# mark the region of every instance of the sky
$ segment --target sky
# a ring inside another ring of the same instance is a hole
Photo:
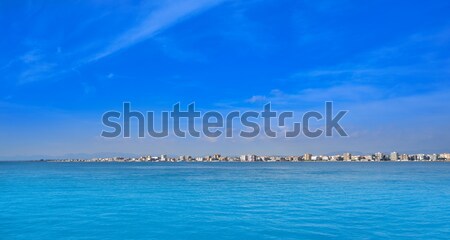
[[[204,155],[218,153],[232,155],[248,154],[299,155],[306,153],[325,154],[348,152],[364,153],[397,151],[403,153],[450,152],[450,32],[450,1],[355,1],[347,0],[319,1],[261,0],[239,1],[230,0],[85,1],[0,1],[0,160],[127,155]],[[172,136],[162,139],[132,137],[108,139],[101,137],[103,113],[110,110],[121,111],[123,102],[130,102],[133,109],[143,111],[168,111],[178,102],[185,107],[194,101],[198,110],[230,111],[261,110],[264,104],[270,102],[276,111],[293,111],[299,114],[313,110],[323,111],[325,101],[333,101],[336,110],[342,109],[350,111],[341,122],[349,137],[300,137],[293,139],[260,137],[252,139],[230,138],[177,138]]]

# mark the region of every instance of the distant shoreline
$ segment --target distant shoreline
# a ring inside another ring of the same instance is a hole
[[[173,161],[175,162],[167,161],[78,161],[56,160],[2,160],[0,163],[132,163],[130,164],[137,163],[147,163],[151,164],[166,163],[171,163],[175,164],[180,163],[194,163],[192,164],[201,163],[270,163],[330,163],[434,163],[432,162],[441,163],[450,163],[449,160],[424,161],[419,160],[415,161],[246,161],[248,162],[240,161]]]

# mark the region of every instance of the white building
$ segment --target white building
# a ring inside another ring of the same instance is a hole
[[[398,153],[396,152],[392,152],[390,155],[390,160],[393,161],[397,161],[398,159]]]

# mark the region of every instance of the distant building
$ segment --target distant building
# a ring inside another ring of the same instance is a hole
[[[409,156],[406,154],[402,154],[400,159],[403,161],[408,161],[409,160]]]
[[[335,156],[331,156],[330,160],[333,161],[341,161],[342,159],[343,158],[339,155],[333,155]]]
[[[344,153],[343,157],[344,155],[344,161],[351,161],[352,160],[352,156],[351,153]]]
[[[305,154],[304,155],[304,159],[303,157],[304,161],[311,161],[312,159],[312,154],[307,153]]]
[[[181,161],[187,161],[192,160],[192,157],[187,155],[184,155],[180,156],[178,160]]]
[[[417,155],[417,160],[421,161],[426,160],[425,154],[417,154],[416,157]]]
[[[437,154],[433,154],[431,155],[430,156],[430,161],[437,161],[438,159],[438,155]]]
[[[448,161],[450,160],[450,153],[442,153],[444,154],[440,154],[440,158],[441,158]]]
[[[376,152],[378,153],[375,153],[375,160],[377,161],[381,161],[385,159],[384,154],[380,152]]]
[[[252,162],[257,160],[257,156],[255,155],[241,155],[240,158],[241,161],[252,161]]]
[[[396,152],[392,152],[390,155],[390,160],[393,161],[397,161],[398,159],[398,153]]]

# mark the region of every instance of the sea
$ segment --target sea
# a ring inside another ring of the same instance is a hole
[[[0,239],[168,239],[428,239],[450,239],[450,163],[440,162],[256,162],[251,163],[229,162],[205,163],[73,163],[51,162],[0,162]]]

